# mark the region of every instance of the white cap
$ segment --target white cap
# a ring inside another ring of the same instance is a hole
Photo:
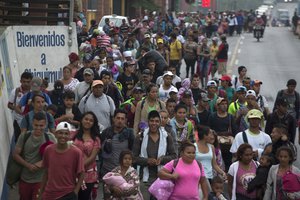
[[[164,73],[163,76],[163,77],[168,76],[174,76],[174,74],[170,71],[168,71]]]
[[[174,92],[174,93],[178,93],[178,89],[175,87],[171,87],[170,91],[169,92],[169,93]]]
[[[71,129],[71,125],[67,122],[60,122],[57,126],[55,132],[57,132],[61,130],[65,130],[70,131]]]
[[[123,54],[124,57],[132,57],[132,52],[130,51],[124,51]]]
[[[256,94],[254,90],[248,90],[246,93],[246,98],[248,96],[252,96],[256,97]]]
[[[217,87],[217,83],[215,81],[211,80],[212,81],[208,81],[207,86],[207,87],[211,87],[212,86]]]

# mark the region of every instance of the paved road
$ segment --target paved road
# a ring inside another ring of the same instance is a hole
[[[273,109],[274,102],[278,90],[285,88],[287,80],[293,78],[298,82],[298,86],[296,89],[300,93],[300,80],[299,76],[300,72],[300,40],[296,38],[288,28],[284,27],[268,27],[265,32],[265,35],[261,42],[256,41],[251,34],[245,33],[241,38],[240,44],[238,47],[238,54],[233,62],[236,64],[233,68],[233,72],[237,73],[236,66],[245,65],[248,69],[248,75],[253,79],[263,80],[263,82],[261,94],[265,95],[268,99],[270,108]],[[300,168],[300,146],[296,144],[298,151],[298,158],[294,165]],[[298,135],[297,133],[295,141],[298,141]]]
[[[280,27],[266,29],[265,36],[261,42],[256,42],[252,35],[253,34],[246,33],[241,36],[228,37],[228,42],[230,46],[229,60],[230,68],[233,69],[228,71],[233,74],[237,74],[237,66],[244,65],[248,68],[248,73],[252,79],[258,79],[263,81],[262,94],[268,98],[270,106],[272,109],[276,93],[279,89],[284,88],[288,79],[293,78],[300,82],[299,73],[300,75],[300,40],[295,37],[289,30],[288,28]],[[8,200],[14,200],[18,199],[17,190],[12,190]],[[181,76],[185,78],[185,67],[183,63],[181,70]],[[300,158],[296,162],[296,166],[300,167]],[[300,157],[300,147],[297,144],[298,152],[298,157]],[[297,91],[300,91],[299,86]],[[298,136],[296,136],[296,142],[298,137]],[[101,198],[98,196],[97,200]]]

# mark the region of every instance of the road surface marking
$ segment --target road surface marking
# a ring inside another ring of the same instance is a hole
[[[231,74],[228,72],[232,72],[232,68],[236,59],[238,50],[239,48],[239,46],[241,42],[242,37],[239,37],[234,49],[233,53],[230,60],[229,65],[227,67],[228,74]]]

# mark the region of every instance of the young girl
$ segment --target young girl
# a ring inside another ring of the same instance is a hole
[[[288,199],[299,199],[300,197],[300,191],[292,193],[289,193],[283,189],[284,187],[283,180],[285,176],[289,173],[298,174],[300,174],[300,170],[296,167],[292,165],[294,156],[292,150],[288,147],[283,146],[278,149],[276,153],[276,156],[279,162],[279,164],[277,165],[273,165],[270,170],[268,174],[267,184],[267,188],[265,192],[264,199],[265,200],[270,200],[268,199],[274,200],[281,199],[279,200]],[[294,185],[289,183],[289,187],[293,187]]]
[[[123,177],[127,183],[122,185],[131,186],[129,187],[123,187],[117,186],[112,184],[112,185],[105,184],[104,187],[104,195],[105,199],[124,200],[143,200],[142,193],[141,195],[140,188],[140,182],[139,177],[137,172],[132,166],[133,156],[132,152],[128,150],[125,150],[121,152],[119,159],[120,166],[117,167],[111,171],[111,173],[116,174],[117,174]]]
[[[114,81],[116,81],[119,75],[119,68],[114,62],[114,60],[112,56],[107,56],[106,58],[107,66],[107,70],[112,73]]]
[[[98,175],[96,161],[96,157],[100,149],[100,142],[99,135],[100,131],[97,118],[93,112],[86,112],[83,116],[80,124],[80,128],[74,140],[74,145],[80,149],[83,153],[84,166],[85,168],[84,182],[78,194],[78,200],[83,200],[90,199],[91,193],[95,183],[96,185],[98,180]]]

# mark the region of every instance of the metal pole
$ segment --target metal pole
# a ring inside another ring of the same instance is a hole
[[[70,26],[73,21],[74,13],[74,0],[70,0],[69,15],[69,24]]]

